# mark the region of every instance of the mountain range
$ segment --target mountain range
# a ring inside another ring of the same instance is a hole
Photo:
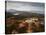
[[[18,11],[14,10],[10,9],[12,10],[6,11],[6,17],[15,16],[16,18],[27,17],[34,17],[32,16],[37,17],[44,17],[44,14],[35,13],[23,11]]]

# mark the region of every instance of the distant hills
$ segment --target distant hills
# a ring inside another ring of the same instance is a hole
[[[19,11],[13,10],[8,10],[10,11],[6,11],[6,18],[14,16],[17,18],[21,18],[32,17],[44,17],[44,14],[35,13],[23,11]],[[19,15],[14,15],[14,14],[18,14]]]

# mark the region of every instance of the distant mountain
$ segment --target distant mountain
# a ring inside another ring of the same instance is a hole
[[[24,12],[18,15],[29,17],[34,17],[32,16],[37,17],[44,17],[44,14],[41,14],[29,12]]]
[[[19,18],[21,18],[24,17],[22,18],[27,17],[34,17],[32,16],[39,17],[44,17],[44,14],[35,13],[23,11],[18,11],[14,10],[10,9],[12,10],[6,11],[6,17],[16,16],[14,17]],[[18,14],[19,15],[14,15],[14,14]]]
[[[18,13],[22,14],[20,13],[27,12],[27,11],[20,11],[12,9],[8,10],[7,12],[13,13],[12,14]],[[30,11],[29,12],[29,13],[34,13],[41,14],[40,11]],[[44,13],[43,12],[43,14],[44,14]]]

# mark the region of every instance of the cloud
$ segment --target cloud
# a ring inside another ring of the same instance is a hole
[[[44,11],[44,3],[31,3],[27,2],[29,3],[25,2],[9,2],[8,0],[7,6],[7,10],[12,9],[20,11],[28,11],[29,12],[34,11],[32,12],[37,11],[38,14],[38,10],[39,11],[41,11],[39,13],[42,13],[43,15]]]

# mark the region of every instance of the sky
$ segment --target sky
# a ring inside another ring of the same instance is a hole
[[[30,2],[26,2],[14,1],[8,1],[7,4],[7,10],[13,9],[19,11],[24,11],[37,13],[44,14],[44,3],[38,3]]]

